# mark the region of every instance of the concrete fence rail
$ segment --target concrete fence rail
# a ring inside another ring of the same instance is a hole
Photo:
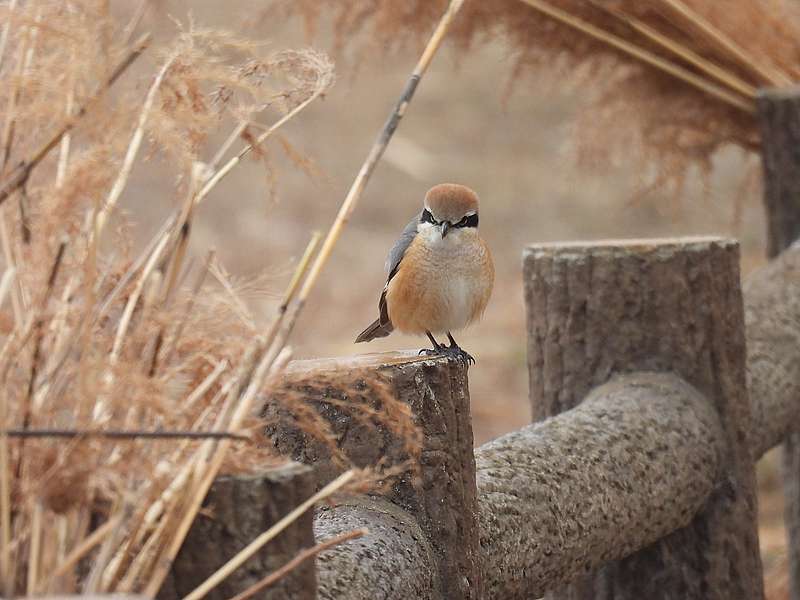
[[[533,423],[473,450],[466,367],[458,361],[399,353],[294,363],[290,372],[309,374],[368,368],[388,379],[397,397],[410,404],[424,433],[419,485],[401,478],[383,497],[351,496],[317,510],[313,520],[300,521],[283,543],[259,559],[249,577],[241,576],[240,588],[310,544],[364,526],[371,534],[330,549],[317,558],[315,572],[301,571],[283,585],[303,587],[302,598],[356,600],[377,598],[420,599],[613,598],[762,599],[763,585],[757,538],[754,461],[783,440],[800,422],[800,247],[792,247],[748,281],[742,301],[737,243],[726,240],[703,238],[531,246],[525,253],[524,264]],[[279,480],[296,491],[276,494],[288,500],[328,482],[339,469],[321,447],[287,425],[270,429],[271,440],[280,450],[313,468]],[[341,440],[341,447],[355,464],[365,464],[394,447],[386,432],[371,430],[329,405],[322,411]],[[195,525],[206,534],[205,561],[213,565],[288,510],[271,501],[268,519],[251,518],[236,543],[230,543],[231,526]],[[176,565],[175,577],[201,577],[205,568],[188,552]],[[329,389],[309,393],[309,402],[324,407]],[[226,537],[213,561],[214,535]],[[259,489],[276,491],[274,477]],[[235,585],[212,597],[230,597]]]

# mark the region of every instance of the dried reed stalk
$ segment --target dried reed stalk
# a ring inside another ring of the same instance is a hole
[[[0,435],[15,438],[101,438],[123,440],[145,439],[156,440],[185,439],[194,439],[199,440],[206,439],[229,440],[250,442],[252,440],[247,436],[231,432],[194,431],[148,431],[142,430],[136,431],[108,430],[72,429],[30,428],[23,429],[6,429],[0,430]]]
[[[140,112],[137,123],[129,144],[118,175],[99,213],[94,220],[93,234],[99,237],[110,214],[114,209],[122,193],[126,186],[135,160],[138,154],[144,135],[144,129],[156,98],[159,89],[168,71],[177,57],[173,54],[165,60],[148,91]]]
[[[675,56],[709,76],[715,79],[721,84],[741,94],[754,102],[757,92],[756,86],[750,84],[729,71],[720,67],[685,45],[680,43],[619,8],[607,5],[597,0],[590,0],[592,5],[612,15],[619,20],[668,51]]]
[[[30,67],[18,81],[22,100],[16,104],[0,91],[3,121],[26,133],[15,140],[14,151],[27,158],[0,183],[0,202],[21,188],[30,202],[22,215],[7,213],[0,223],[6,270],[0,283],[0,418],[0,571],[3,593],[145,592],[156,594],[214,478],[226,468],[244,469],[280,459],[265,448],[235,443],[257,428],[256,412],[291,353],[282,331],[315,257],[320,235],[314,233],[267,327],[250,318],[240,325],[231,304],[244,304],[222,268],[216,269],[227,290],[209,289],[204,277],[214,262],[212,253],[189,290],[182,285],[192,267],[187,244],[195,207],[245,158],[331,87],[334,72],[327,58],[311,51],[278,53],[266,60],[255,55],[257,46],[227,34],[192,27],[181,31],[160,62],[143,99],[132,101],[129,89],[115,95],[113,108],[97,100],[144,48],[126,49],[121,64],[96,64],[95,49],[76,40],[60,44],[48,27],[63,16],[67,32],[95,28],[86,35],[109,43],[101,59],[121,53],[120,42],[138,26],[144,2],[126,27],[118,28],[106,8],[88,12],[79,0],[65,7],[54,0],[44,0],[36,6],[20,5],[20,26],[8,26],[8,47]],[[140,256],[128,263],[125,234],[111,227],[115,208],[129,184],[146,141],[177,164],[183,202]],[[410,426],[412,416],[396,412],[385,390],[377,391],[381,409],[366,405],[359,409],[390,428]],[[290,394],[281,394],[280,402],[297,402],[300,421],[309,433],[333,444],[319,416]],[[204,166],[205,142],[225,114],[235,115],[232,133]],[[35,22],[36,10],[42,14],[35,53],[28,53],[23,28]],[[257,113],[273,103],[280,104],[280,114],[269,127],[253,123]],[[28,182],[31,171],[60,143],[51,171],[43,168]],[[241,135],[247,143],[232,159],[222,161]],[[117,247],[109,257],[99,243],[100,233]],[[256,139],[244,134],[249,124],[264,130]],[[55,544],[45,543],[49,522],[54,522]],[[33,132],[56,130],[43,144]],[[391,477],[391,467],[378,462],[374,468]],[[48,108],[63,106],[64,121]],[[66,137],[80,121],[82,134]],[[368,485],[368,475],[359,474],[358,486]],[[41,85],[49,80],[65,82],[63,86]],[[19,67],[19,59],[3,71]],[[87,574],[78,563],[91,565]]]
[[[398,101],[369,152],[340,207],[336,217],[327,234],[322,246],[298,295],[297,306],[288,323],[284,338],[288,338],[323,268],[327,263],[334,247],[362,195],[366,185],[412,100],[417,87],[442,43],[455,18],[463,4],[463,0],[450,0],[446,10],[440,19],[414,69]]]
[[[304,549],[289,561],[278,569],[255,584],[230,599],[232,600],[247,600],[252,597],[273,585],[286,575],[306,561],[331,548],[351,540],[360,538],[370,533],[367,529],[363,528],[345,533],[325,541],[321,542],[310,548]]]
[[[308,499],[302,503],[281,519],[268,530],[260,535],[243,549],[234,557],[214,573],[203,583],[183,598],[183,600],[199,600],[243,564],[257,552],[307,511],[311,509],[314,505],[329,497],[341,489],[355,477],[355,471],[351,470],[342,474]]]
[[[548,83],[580,88],[580,105],[572,129],[575,139],[574,154],[583,166],[605,169],[624,166],[640,174],[639,191],[663,188],[677,198],[694,170],[708,183],[715,153],[732,144],[750,155],[760,150],[760,132],[755,118],[754,97],[756,89],[769,85],[785,86],[800,80],[800,12],[791,0],[720,3],[715,0],[656,0],[652,2],[589,0],[498,0],[492,3],[467,2],[451,35],[462,51],[487,40],[503,38],[516,57],[505,93],[525,84],[525,76],[533,73],[537,87]],[[410,42],[420,42],[447,0],[409,0],[404,3],[374,2],[367,6],[358,0],[273,0],[285,13],[301,15],[312,30],[322,14],[331,14],[338,48],[353,47],[365,54],[375,51],[369,40],[380,39],[387,50],[394,50]],[[743,176],[746,185],[757,181],[750,171]]]
[[[136,42],[120,63],[116,67],[106,81],[93,95],[88,102],[82,105],[75,115],[67,119],[55,134],[24,160],[7,176],[0,183],[0,205],[14,192],[26,183],[32,170],[36,167],[61,140],[64,136],[74,128],[91,107],[137,59],[149,45],[151,38],[150,34],[145,34]]]
[[[519,0],[534,9],[564,24],[598,40],[618,50],[643,63],[678,79],[691,86],[736,108],[749,113],[755,113],[755,101],[748,101],[705,79],[696,75],[690,71],[626,40],[580,19],[565,11],[542,0]]]
[[[793,82],[787,75],[775,67],[760,64],[750,54],[746,52],[728,36],[680,0],[660,0],[666,8],[690,29],[695,31],[712,46],[716,47],[725,55],[733,57],[739,65],[748,70],[764,84],[774,86],[789,85]]]

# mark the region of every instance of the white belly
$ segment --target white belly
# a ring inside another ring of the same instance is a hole
[[[474,284],[475,276],[471,276],[472,283],[461,274],[455,274],[444,278],[440,290],[441,296],[440,301],[447,307],[442,312],[444,318],[441,327],[441,332],[460,330],[468,325],[472,318],[478,298],[481,294]]]

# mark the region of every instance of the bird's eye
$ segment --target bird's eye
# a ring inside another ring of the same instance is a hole
[[[426,222],[436,225],[439,224],[428,209],[424,209],[421,215],[420,220],[421,224]]]
[[[459,222],[453,226],[459,228],[468,227],[478,227],[478,216],[477,214],[478,213],[466,216],[459,221]]]

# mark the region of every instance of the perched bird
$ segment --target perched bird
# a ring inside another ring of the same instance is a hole
[[[434,186],[426,193],[422,212],[408,224],[391,250],[386,262],[388,278],[379,301],[380,316],[356,338],[356,344],[389,335],[394,329],[411,334],[427,334],[434,348],[421,350],[421,354],[450,353],[472,363],[475,359],[458,346],[451,332],[464,328],[483,314],[492,291],[494,279],[494,266],[489,248],[478,234],[478,198],[475,192],[462,185],[446,183]],[[433,334],[446,334],[451,345],[439,344]]]

